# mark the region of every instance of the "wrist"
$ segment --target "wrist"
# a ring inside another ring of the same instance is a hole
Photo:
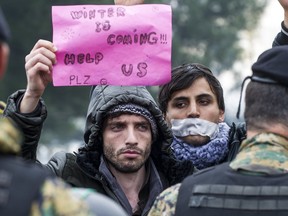
[[[24,96],[25,98],[29,98],[31,100],[33,99],[38,100],[40,99],[43,93],[43,91],[36,91],[30,90],[27,86],[26,92],[25,90]]]
[[[20,104],[20,112],[23,113],[29,113],[33,112],[36,108],[40,100],[41,96],[41,94],[37,94],[27,91],[25,92]]]
[[[286,26],[285,21],[285,19],[281,24],[281,29],[282,33],[283,33],[288,36],[288,22]]]

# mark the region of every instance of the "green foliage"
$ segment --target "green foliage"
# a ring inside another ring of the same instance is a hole
[[[267,0],[242,1],[236,0],[170,0],[172,1],[162,0],[163,3],[171,3],[173,7],[173,66],[189,62],[200,62],[211,68],[219,74],[225,69],[230,69],[235,61],[240,58],[242,49],[239,46],[239,33],[242,31],[251,31],[256,26],[260,16],[267,3]]]
[[[210,67],[219,73],[225,69],[230,69],[235,61],[241,57],[241,50],[239,46],[239,33],[242,31],[250,31],[256,26],[260,16],[268,0],[255,0],[251,1],[231,0],[173,0],[169,1],[165,0],[146,0],[146,3],[158,3],[171,4],[173,8],[173,66],[188,62],[200,62]],[[4,79],[0,81],[0,98],[5,99],[13,92],[26,86],[25,63],[25,57],[32,49],[36,41],[40,38],[50,40],[52,39],[51,10],[51,5],[92,4],[114,4],[114,0],[94,0],[90,1],[86,0],[56,0],[32,0],[28,1],[18,0],[2,0],[1,4],[10,25],[13,37],[10,44],[11,50],[11,55],[9,67]],[[44,96],[49,111],[42,138],[45,143],[54,139],[68,140],[72,138],[82,139],[82,131],[76,130],[73,122],[74,118],[85,117],[86,110],[88,105],[89,87],[55,87],[49,86],[46,91]],[[156,98],[155,88],[151,88],[154,95]]]

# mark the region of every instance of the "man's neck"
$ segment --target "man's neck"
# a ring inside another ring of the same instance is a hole
[[[110,170],[112,174],[113,174],[121,188],[125,194],[134,212],[137,210],[138,206],[139,197],[139,193],[145,182],[146,176],[146,171],[145,166],[144,166],[134,173],[126,173],[120,172],[114,168],[110,166]]]
[[[263,129],[255,130],[249,130],[249,128],[248,127],[247,134],[247,138],[251,138],[257,135],[257,134],[264,133],[274,133],[284,137],[288,138],[288,131],[287,127],[282,124],[278,123],[280,124],[272,124],[268,127],[269,126],[264,127],[263,125]]]

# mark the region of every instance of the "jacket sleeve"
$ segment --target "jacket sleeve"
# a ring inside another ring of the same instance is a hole
[[[284,26],[284,22],[282,20],[281,27],[281,32],[278,33],[275,38],[272,45],[273,47],[275,46],[288,45],[288,29]]]
[[[66,163],[67,159],[66,154],[68,154],[63,151],[62,151],[55,153],[48,162],[45,166],[57,176],[62,178],[63,177],[63,173],[64,167]]]
[[[22,130],[24,137],[24,141],[21,148],[22,157],[26,159],[36,161],[36,154],[37,148],[41,133],[43,123],[47,116],[47,112],[46,107],[43,100],[41,99],[36,109],[31,113],[27,114],[23,114],[19,112],[19,106],[24,94],[25,90],[19,90],[8,97],[7,105],[4,111],[4,115],[12,119],[18,126]]]

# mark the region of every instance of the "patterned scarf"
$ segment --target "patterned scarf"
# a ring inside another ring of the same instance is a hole
[[[203,169],[220,163],[227,155],[229,149],[228,148],[229,133],[230,127],[225,123],[219,123],[219,132],[216,138],[212,140],[208,143],[202,146],[195,147],[182,141],[174,136],[174,138],[171,147],[174,152],[174,156],[180,161],[190,160],[197,169]]]
[[[238,169],[249,171],[256,173],[270,174],[277,173],[288,173],[288,140],[282,136],[276,134],[270,133],[261,133],[251,138],[244,140],[241,145],[239,152],[234,160],[230,163],[230,167],[235,170],[240,170]]]

